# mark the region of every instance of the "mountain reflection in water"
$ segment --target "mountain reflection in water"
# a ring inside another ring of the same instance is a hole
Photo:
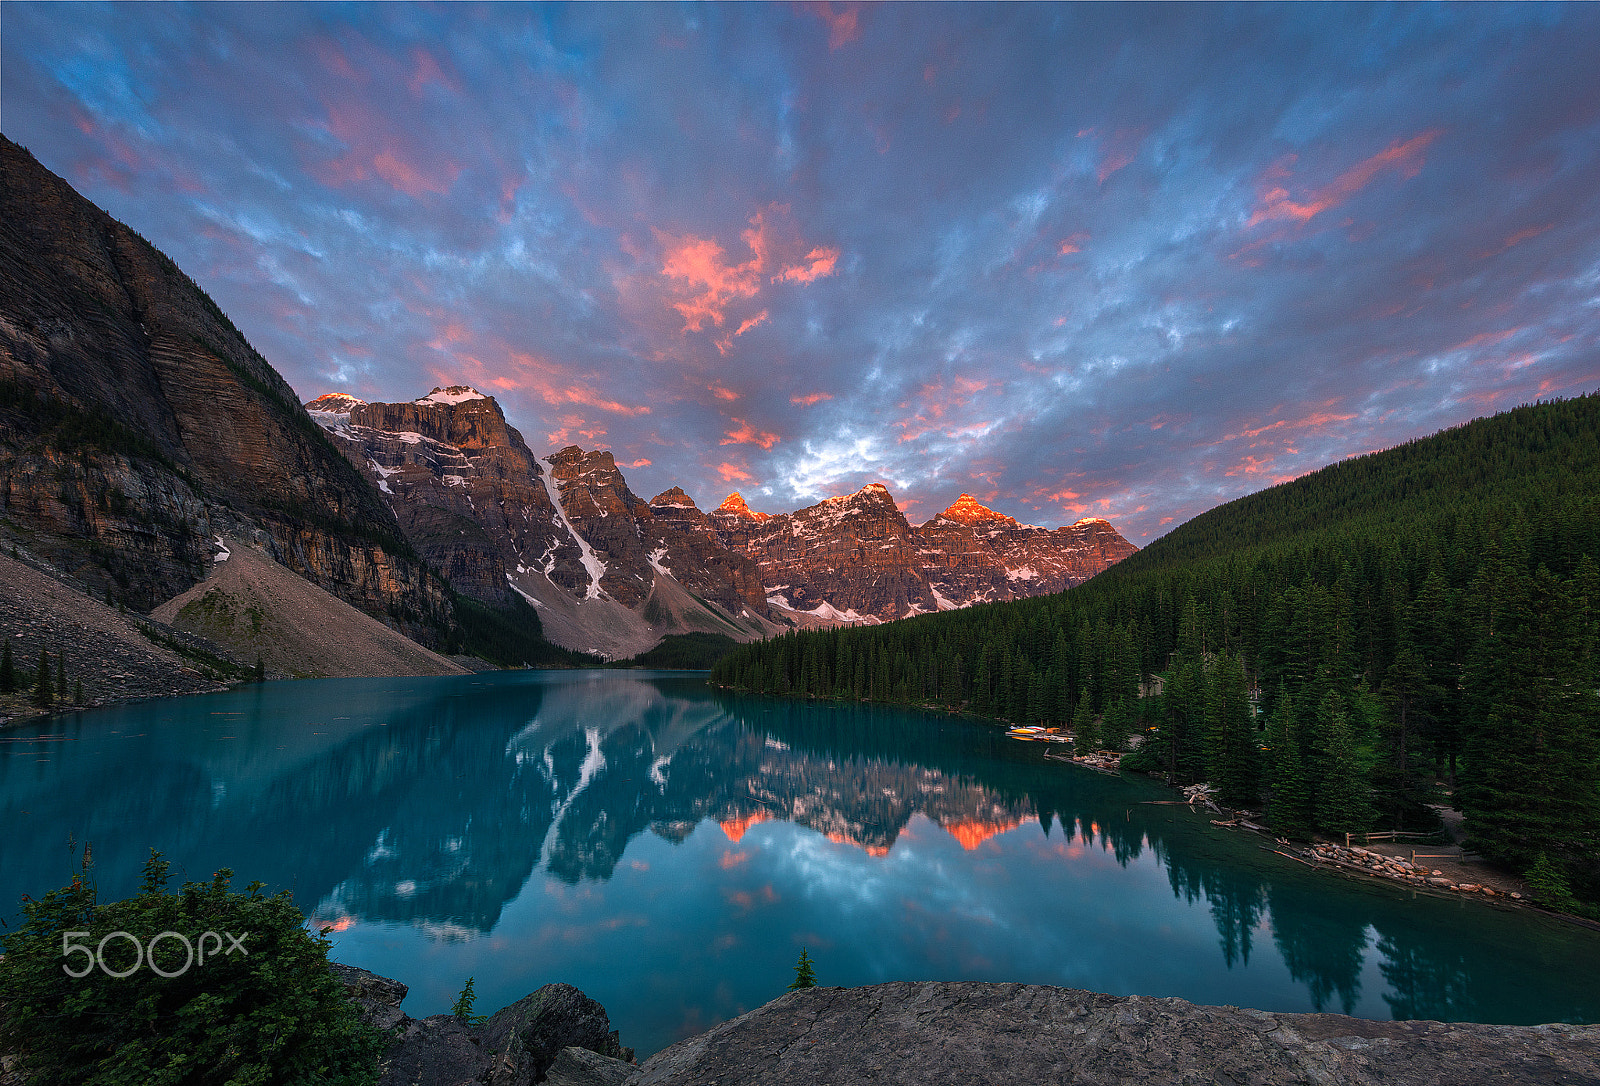
[[[818,960],[823,983],[852,984],[891,979],[1010,979],[1291,1010],[1324,1009],[1364,1015],[1517,1022],[1597,1019],[1600,936],[1540,918],[1314,873],[1170,804],[1163,788],[1066,767],[980,723],[890,709],[735,697],[709,691],[699,677],[622,671],[287,683],[61,718],[0,743],[0,888],[9,903],[65,882],[67,834],[93,842],[103,897],[132,892],[148,846],[160,847],[192,879],[223,865],[294,894],[337,932],[335,956],[408,981],[412,1014],[444,1011],[468,974],[476,976],[480,1007],[494,1008],[551,979],[577,983],[604,1003],[643,1053],[780,994],[801,944]]]

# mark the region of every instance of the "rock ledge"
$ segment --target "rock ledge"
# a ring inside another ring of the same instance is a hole
[[[1178,998],[1117,997],[1073,989],[1021,984],[898,982],[859,988],[823,988],[795,992],[656,1054],[626,1081],[632,1086],[727,1086],[953,1082],[968,1086],[1021,1083],[1122,1084],[1213,1084],[1364,1086],[1475,1086],[1480,1083],[1600,1084],[1600,1026],[1549,1025],[1526,1027],[1430,1022],[1379,1022],[1328,1014],[1284,1014],[1197,1005]]]

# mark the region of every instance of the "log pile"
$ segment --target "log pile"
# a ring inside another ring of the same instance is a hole
[[[1397,857],[1390,857],[1369,849],[1320,842],[1313,845],[1305,854],[1309,859],[1321,863],[1327,863],[1423,887],[1494,897],[1508,896],[1519,901],[1524,896],[1518,892],[1504,893],[1485,885],[1464,882],[1458,883],[1445,876],[1442,871]]]

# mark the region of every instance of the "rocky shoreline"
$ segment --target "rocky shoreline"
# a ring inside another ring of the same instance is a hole
[[[413,1020],[399,1010],[406,986],[349,966],[334,966],[367,1019],[396,1037],[385,1058],[379,1086],[515,1086],[543,1082],[556,1086],[853,1086],[958,1082],[963,1084],[1070,1083],[1086,1086],[1235,1083],[1256,1086],[1476,1086],[1481,1083],[1581,1085],[1600,1081],[1600,1025],[1511,1026],[1421,1021],[1372,1021],[1331,1014],[1285,1013],[1197,1005],[1178,998],[1122,997],[1050,986],[962,982],[895,982],[858,988],[819,988],[793,992],[634,1064],[599,1005],[568,985],[547,985],[474,1027],[448,1014]]]

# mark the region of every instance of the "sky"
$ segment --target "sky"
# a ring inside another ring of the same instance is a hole
[[[997,510],[1046,527],[1101,515],[1139,546],[1222,501],[1521,403],[1600,388],[1600,5],[625,5],[44,4],[0,3],[0,131],[178,261],[306,400],[332,390],[392,402],[463,382],[494,396],[537,454],[572,444],[609,449],[643,498],[679,484],[705,509],[738,489],[756,510],[782,513],[878,480],[919,524],[967,492]]]

